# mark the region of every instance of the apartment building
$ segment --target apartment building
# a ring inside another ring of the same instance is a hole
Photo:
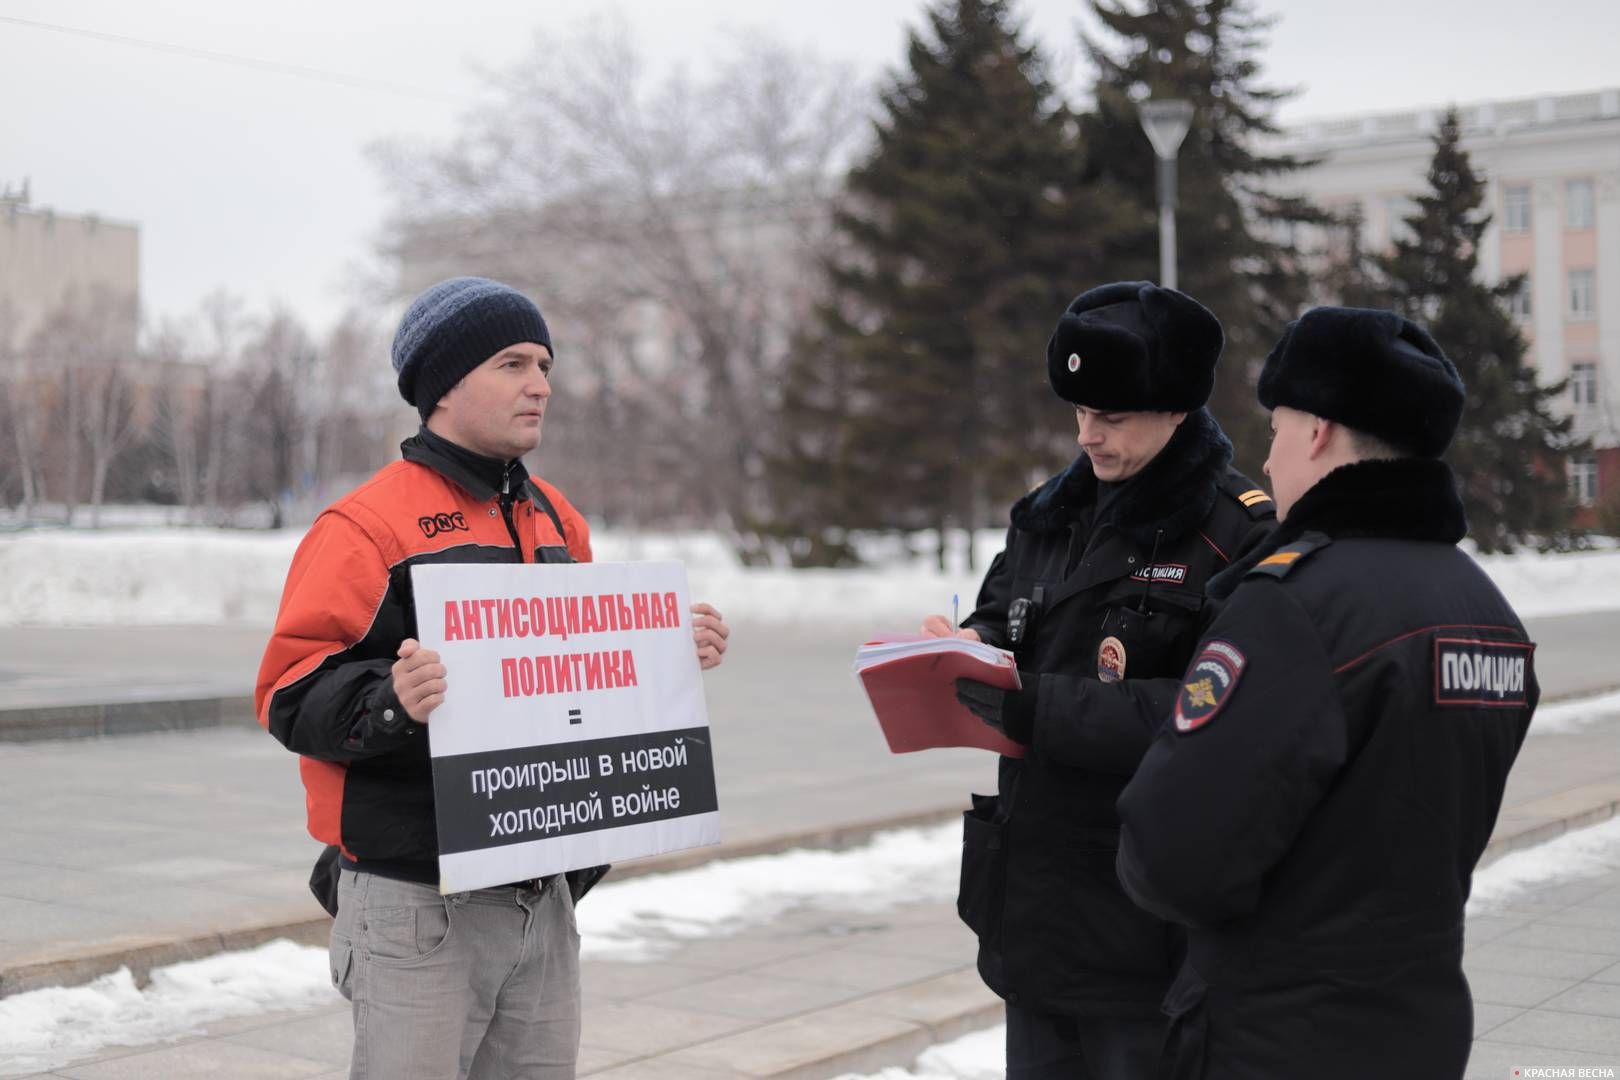
[[[136,225],[106,220],[92,214],[72,215],[31,204],[27,185],[0,188],[0,346],[22,347],[57,308],[75,293],[90,295],[101,289],[108,295],[130,300],[138,296],[139,268],[139,231]],[[126,319],[129,348],[134,349],[136,328],[133,320]]]
[[[1480,267],[1488,282],[1521,273],[1528,275],[1511,308],[1529,343],[1531,360],[1545,385],[1568,379],[1563,405],[1595,449],[1570,464],[1572,497],[1585,506],[1620,494],[1620,87],[1591,92],[1460,104],[1463,146],[1488,185],[1487,206],[1495,217],[1483,240]],[[1326,208],[1341,212],[1359,209],[1367,251],[1386,248],[1412,209],[1412,197],[1426,189],[1426,174],[1443,108],[1338,118],[1292,126],[1271,147],[1322,161],[1297,176],[1296,188]]]

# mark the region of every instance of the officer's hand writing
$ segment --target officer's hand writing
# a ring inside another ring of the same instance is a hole
[[[970,629],[956,629],[944,615],[934,614],[926,617],[922,622],[921,631],[924,635],[931,637],[949,637],[953,636],[975,641],[980,640],[980,636],[976,630]]]
[[[1009,738],[1026,745],[1031,742],[1036,709],[1038,676],[1032,673],[1020,673],[1023,689],[1009,691],[972,679],[957,679],[954,684],[958,700],[976,716]]]
[[[708,603],[694,603],[690,609],[693,614],[694,637],[701,669],[706,670],[717,666],[722,662],[730,631],[719,612]]]
[[[419,723],[426,723],[431,712],[443,702],[447,684],[447,671],[436,651],[423,649],[417,640],[408,638],[401,642],[397,655],[401,658],[391,667],[395,694],[411,719]]]

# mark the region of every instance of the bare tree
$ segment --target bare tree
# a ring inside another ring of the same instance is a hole
[[[203,380],[201,405],[202,425],[200,456],[203,504],[217,511],[224,506],[228,490],[246,488],[241,479],[250,449],[241,439],[232,439],[233,428],[238,428],[252,390],[236,377],[241,343],[251,327],[240,298],[221,288],[207,295],[201,303],[202,345],[198,354],[206,372]]]
[[[69,368],[78,374],[77,394],[80,400],[78,435],[90,456],[91,527],[99,527],[100,513],[107,486],[108,474],[116,457],[128,443],[136,428],[136,399],[129,373],[134,358],[132,345],[138,319],[134,297],[114,294],[99,288],[90,293],[88,309],[83,311],[83,334],[75,344],[80,362]]]
[[[388,358],[388,336],[376,317],[349,309],[329,333],[320,347],[320,358],[313,375],[315,387],[315,449],[314,475],[316,492],[325,500],[350,477],[368,474],[387,453],[387,444],[398,437],[405,409],[398,395]]]
[[[558,346],[559,381],[608,415],[591,415],[585,439],[638,412],[638,425],[588,461],[607,468],[591,498],[629,506],[647,487],[646,459],[663,457],[674,471],[653,474],[680,495],[654,511],[661,518],[720,518],[737,528],[750,517],[769,440],[774,379],[792,326],[810,301],[811,266],[827,234],[828,206],[839,170],[860,131],[860,88],[848,71],[763,39],[738,39],[733,58],[704,68],[700,78],[679,70],[659,78],[650,72],[622,25],[600,23],[564,42],[538,36],[529,56],[491,80],[490,103],[472,115],[461,138],[428,154],[395,144],[381,155],[396,189],[399,209],[391,252],[400,260],[406,292],[453,273],[485,273],[533,291],[548,314]],[[582,465],[558,449],[548,431],[547,471],[565,478]]]
[[[273,528],[283,527],[289,502],[313,485],[315,372],[320,358],[303,325],[288,310],[275,311],[260,333],[244,347],[244,382],[252,387],[252,400],[246,423],[232,428],[247,443],[239,460],[244,460],[248,494],[270,507]]]
[[[68,523],[72,521],[79,501],[89,495],[93,523],[99,523],[100,508],[114,460],[133,434],[136,402],[126,373],[134,355],[138,317],[134,297],[99,287],[70,293],[33,334],[27,346],[32,374],[28,381],[34,391],[28,404],[36,424],[49,412],[49,425],[29,440],[44,448],[45,464],[60,464],[58,489]],[[89,459],[88,492],[84,474],[85,457]]]
[[[14,474],[19,493],[19,512],[26,519],[43,498],[44,482],[42,471],[45,438],[54,397],[42,383],[28,359],[31,353],[15,346],[15,321],[10,303],[0,303],[0,419],[9,431],[12,454],[7,464]]]

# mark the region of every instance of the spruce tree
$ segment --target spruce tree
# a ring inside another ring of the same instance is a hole
[[[1052,395],[1045,378],[1045,342],[1069,298],[1101,280],[1102,252],[1111,207],[1080,186],[1075,117],[1057,100],[1040,55],[1025,39],[1005,0],[939,0],[926,14],[927,31],[909,37],[908,65],[882,93],[872,151],[851,172],[837,221],[838,251],[826,264],[827,298],[816,325],[803,336],[786,378],[779,420],[784,450],[773,465],[779,530],[797,534],[807,562],[848,557],[836,529],[933,529],[944,530],[1004,520],[1005,507],[1033,481],[1073,457],[1073,411]]]
[[[1276,195],[1289,173],[1311,162],[1257,149],[1277,129],[1270,116],[1290,92],[1261,85],[1259,55],[1267,22],[1255,16],[1247,0],[1154,0],[1128,8],[1118,0],[1091,0],[1092,11],[1115,40],[1082,39],[1098,70],[1094,111],[1082,118],[1090,168],[1087,178],[1130,207],[1129,226],[1110,239],[1106,261],[1112,277],[1158,279],[1156,160],[1138,119],[1138,103],[1148,97],[1185,99],[1194,106],[1193,122],[1179,153],[1177,267],[1179,288],[1210,308],[1222,320],[1227,340],[1209,407],[1235,444],[1238,467],[1256,478],[1268,446],[1266,422],[1254,395],[1259,364],[1307,298],[1308,282],[1292,237],[1294,225],[1326,223],[1328,216],[1303,199]]]
[[[1406,233],[1395,237],[1389,254],[1374,258],[1380,284],[1393,308],[1425,326],[1457,367],[1466,387],[1465,407],[1457,436],[1447,455],[1459,479],[1472,537],[1482,552],[1510,551],[1528,541],[1544,548],[1569,546],[1575,539],[1566,475],[1568,457],[1580,448],[1571,435],[1571,419],[1555,414],[1554,403],[1566,390],[1565,382],[1541,386],[1526,359],[1527,345],[1509,312],[1509,302],[1522,286],[1524,275],[1515,275],[1489,286],[1479,279],[1479,248],[1492,215],[1481,210],[1486,187],[1461,145],[1456,110],[1448,112],[1434,138],[1435,149],[1427,174],[1428,191],[1416,198],[1416,211],[1404,219]]]

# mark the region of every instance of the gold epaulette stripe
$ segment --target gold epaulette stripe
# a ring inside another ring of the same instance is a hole
[[[1301,552],[1295,551],[1282,551],[1274,554],[1262,560],[1258,565],[1262,566],[1273,565],[1289,565],[1300,557]]]
[[[1261,502],[1270,501],[1270,496],[1264,491],[1260,489],[1253,489],[1239,495],[1238,498],[1246,507],[1251,507]]]

